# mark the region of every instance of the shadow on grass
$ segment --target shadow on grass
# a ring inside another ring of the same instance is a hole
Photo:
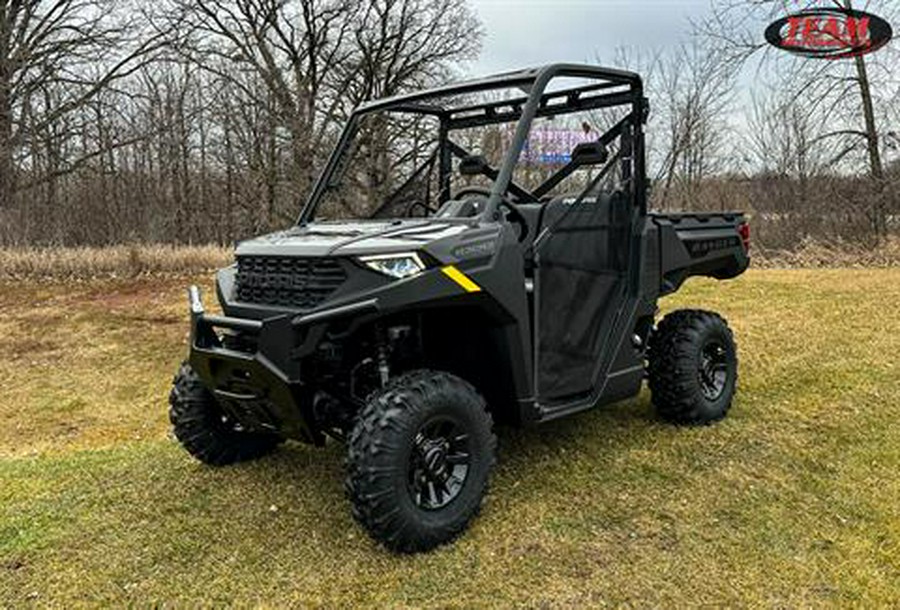
[[[497,428],[499,443],[498,466],[492,479],[491,497],[501,498],[505,520],[520,506],[534,501],[535,494],[540,493],[545,499],[559,489],[559,501],[564,503],[566,482],[573,470],[590,470],[608,468],[618,455],[630,449],[651,446],[655,443],[655,437],[669,427],[658,420],[653,413],[647,395],[640,398],[585,412],[536,426],[521,428],[505,426]],[[235,467],[242,474],[235,483],[246,484],[248,493],[265,481],[276,482],[288,492],[281,497],[286,506],[321,501],[320,509],[325,510],[345,501],[343,487],[345,446],[330,439],[325,448],[317,448],[295,443],[287,443],[274,454],[260,461]],[[318,534],[326,538],[333,521],[306,524],[308,528],[322,528]],[[343,513],[349,516],[349,509],[343,505]],[[491,519],[489,510],[484,518]]]
[[[164,590],[176,598],[190,599],[199,581],[221,587],[223,603],[236,596],[247,600],[243,587],[315,592],[325,599],[343,598],[346,590],[384,589],[384,570],[414,571],[405,578],[417,578],[419,567],[432,577],[447,568],[462,569],[473,553],[499,553],[503,557],[532,556],[535,563],[559,536],[592,537],[598,526],[618,528],[629,508],[617,500],[623,469],[613,467],[618,455],[635,448],[652,446],[660,429],[644,397],[529,429],[500,428],[500,458],[484,510],[474,528],[458,543],[418,557],[392,555],[369,539],[353,521],[343,491],[343,445],[331,441],[322,449],[289,442],[266,459],[225,468],[212,468],[195,462],[172,440],[60,456],[18,460],[0,469],[0,483],[13,483],[13,502],[7,507],[18,542],[0,546],[0,563],[24,567],[11,571],[18,599],[38,583],[51,599],[67,599],[71,590],[92,590],[96,600],[146,599]],[[531,536],[521,536],[521,528],[532,528]],[[409,588],[400,582],[397,595]],[[643,496],[631,499],[645,504]]]

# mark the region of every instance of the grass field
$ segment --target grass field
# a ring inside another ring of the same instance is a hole
[[[735,329],[741,356],[740,391],[730,418],[707,429],[678,429],[655,420],[646,393],[635,400],[536,429],[500,431],[501,459],[481,517],[457,544],[420,557],[394,557],[372,543],[352,521],[341,491],[341,447],[334,443],[322,450],[289,444],[264,461],[216,471],[192,461],[168,435],[165,398],[171,377],[186,348],[184,280],[141,280],[76,283],[0,283],[0,606],[144,605],[319,605],[553,607],[729,605],[779,607],[900,606],[900,315],[900,269],[879,270],[753,271],[734,282],[693,281],[664,307],[699,306],[722,311]]]

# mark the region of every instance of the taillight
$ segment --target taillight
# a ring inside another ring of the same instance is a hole
[[[750,248],[751,229],[749,223],[743,223],[738,226],[738,232],[741,238],[745,252],[749,252]]]

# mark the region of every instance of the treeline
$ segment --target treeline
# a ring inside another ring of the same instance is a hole
[[[763,27],[790,11],[818,8],[822,4],[811,0],[792,4],[750,0],[712,2],[712,15],[694,25],[690,42],[664,52],[625,49],[614,61],[643,73],[653,109],[649,131],[654,187],[652,202],[664,210],[737,209],[751,212],[756,242],[767,248],[790,249],[812,239],[828,243],[850,243],[870,248],[900,233],[900,51],[894,44],[866,56],[834,61],[803,59],[768,46],[761,35]],[[873,0],[863,7],[895,24],[900,18],[900,7],[896,2]],[[841,2],[849,9],[861,3]]]
[[[446,82],[479,53],[483,30],[466,0],[162,0],[154,2],[99,0],[0,1],[0,245],[65,246],[134,243],[226,243],[292,222],[350,110],[361,101]],[[710,20],[695,25],[689,43],[657,52],[625,50],[600,62],[635,69],[645,76],[652,107],[649,134],[653,204],[662,210],[745,209],[753,213],[757,242],[772,248],[790,247],[807,237],[872,245],[898,232],[900,177],[900,52],[890,47],[862,59],[817,63],[766,50],[758,29],[784,12],[783,2],[719,1]],[[897,23],[897,6],[873,0],[867,8]]]
[[[99,0],[43,0],[24,2],[0,0],[0,245],[97,245],[139,241],[185,243],[225,242],[289,223],[298,214],[301,203],[349,111],[364,100],[392,95],[448,80],[462,61],[478,56],[482,29],[465,0],[168,0],[146,3]]]

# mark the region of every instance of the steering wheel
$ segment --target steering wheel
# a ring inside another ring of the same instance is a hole
[[[528,234],[529,230],[529,226],[524,216],[506,196],[502,196],[500,200],[500,204],[507,212],[506,219],[512,220],[518,224],[520,229],[518,238],[520,242],[524,241]],[[453,195],[453,199],[460,200],[469,195],[483,196],[485,199],[489,199],[491,195],[490,189],[478,186],[468,186],[460,189]]]
[[[434,214],[438,211],[426,203],[422,201],[418,200],[413,200],[407,205],[405,218],[413,218],[413,212],[418,208],[422,208],[424,213],[423,217],[427,217],[430,215]]]

